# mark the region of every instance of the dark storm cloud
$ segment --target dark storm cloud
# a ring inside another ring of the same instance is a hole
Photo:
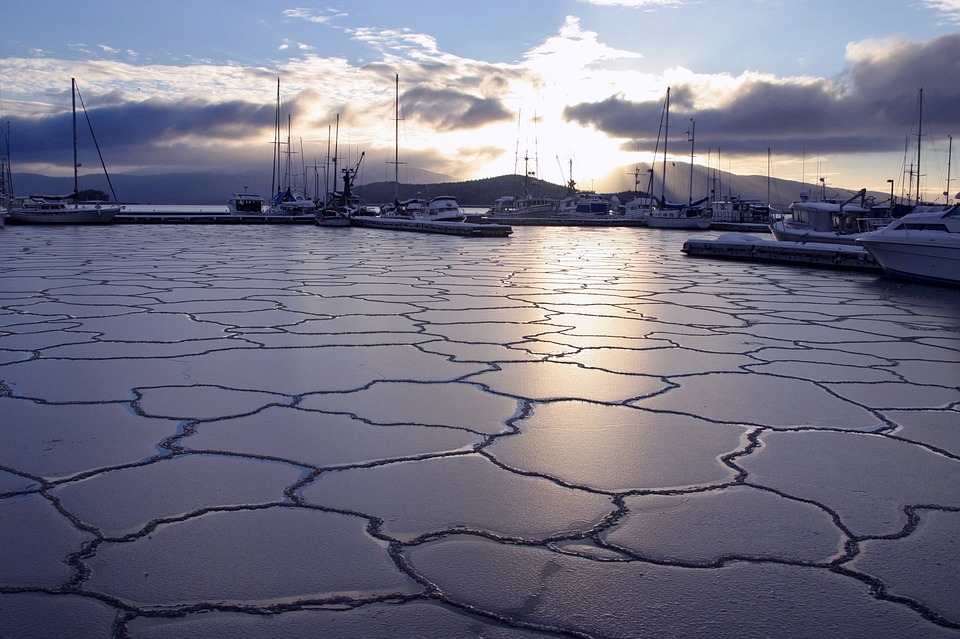
[[[490,123],[511,119],[512,115],[506,110],[500,101],[488,98],[480,98],[449,89],[435,89],[424,87],[416,87],[402,93],[402,103],[406,117],[416,118],[440,131],[468,130],[478,128]]]
[[[696,109],[698,87],[690,85],[675,86],[671,92],[670,139],[684,139],[692,118],[696,121],[697,143],[731,152],[758,153],[769,147],[784,153],[799,153],[804,150],[828,153],[899,151],[914,130],[917,116],[918,88],[924,87],[924,133],[948,135],[960,128],[960,34],[954,34],[924,44],[908,43],[889,44],[889,50],[855,62],[838,81],[822,80],[789,83],[747,82],[732,101],[714,109]],[[602,101],[568,106],[563,113],[566,120],[597,128],[611,136],[631,139],[626,148],[652,150],[657,138],[663,101],[636,103],[614,95]]]
[[[275,106],[254,104],[238,101],[215,103],[191,99],[177,102],[158,100],[121,103],[111,99],[108,106],[87,109],[100,147],[113,164],[137,165],[146,159],[150,164],[168,154],[182,158],[182,151],[179,155],[168,152],[170,147],[181,145],[186,139],[197,145],[223,140],[239,140],[260,134],[267,141],[272,135],[275,119]],[[46,118],[30,119],[11,118],[11,149],[15,163],[46,162],[70,162],[65,156],[71,145],[72,128],[70,112]],[[81,140],[89,135],[84,114],[78,112],[78,135]]]

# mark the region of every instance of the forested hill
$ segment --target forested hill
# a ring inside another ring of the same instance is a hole
[[[119,199],[123,203],[225,205],[232,192],[243,192],[244,185],[249,185],[250,191],[268,197],[269,186],[265,189],[247,176],[216,173],[178,173],[159,175],[112,175],[112,181]],[[528,177],[525,185],[523,175],[506,175],[497,177],[466,181],[395,185],[392,181],[356,185],[355,190],[365,204],[382,204],[415,197],[427,198],[442,195],[454,196],[462,206],[490,207],[497,198],[505,196],[522,196],[526,194],[558,198],[567,195],[566,186]],[[713,189],[718,196],[735,196],[760,199],[778,208],[785,207],[797,199],[801,190],[815,191],[815,187],[794,181],[758,176],[742,176],[721,172],[717,177],[703,167],[695,166],[693,199],[708,197]],[[72,179],[32,174],[14,174],[14,190],[17,195],[68,193],[72,190]],[[689,197],[689,166],[678,162],[667,182],[667,200],[684,203]],[[109,192],[109,187],[101,175],[81,177],[81,187]],[[827,187],[827,197],[849,197],[856,190]],[[626,189],[615,193],[602,193],[616,196],[624,203],[636,194]],[[629,183],[629,171],[624,170],[624,187]],[[878,201],[887,198],[883,193],[872,193]],[[652,191],[659,197],[659,183]]]

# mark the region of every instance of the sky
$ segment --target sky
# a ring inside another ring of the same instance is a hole
[[[943,198],[951,165],[952,193],[960,191],[949,139],[960,134],[960,0],[486,0],[468,3],[457,0],[169,0],[157,4],[123,0],[5,0],[0,13],[8,26],[0,43],[0,118],[9,125],[13,171],[63,175],[71,173],[70,78],[74,76],[110,173],[152,174],[205,171],[235,173],[259,193],[271,190],[278,78],[286,139],[288,115],[292,164],[301,168],[326,165],[332,139],[342,166],[361,162],[361,181],[459,181],[526,172],[559,185],[573,178],[581,189],[614,192],[634,189],[634,168],[639,162],[662,161],[661,123],[665,91],[670,88],[668,160],[695,163],[743,175],[763,175],[836,187],[888,192],[893,178],[898,193],[915,190],[917,142],[922,141],[920,181],[925,199]],[[81,158],[85,170],[100,163],[95,156]],[[400,118],[395,118],[398,77]]]

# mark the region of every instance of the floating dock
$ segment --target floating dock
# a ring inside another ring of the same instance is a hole
[[[215,213],[193,213],[156,211],[147,213],[120,213],[114,219],[114,223],[145,224],[315,224],[315,215],[266,215]]]
[[[721,236],[716,239],[690,239],[685,241],[682,250],[687,256],[710,257],[748,261],[755,261],[869,271],[881,271],[880,267],[866,250],[858,246],[821,243],[802,243],[767,240],[739,233],[734,233]]]
[[[508,225],[493,223],[479,223],[443,221],[424,221],[412,219],[358,216],[351,218],[351,226],[382,229],[444,234],[477,237],[506,237],[512,233],[512,228]]]

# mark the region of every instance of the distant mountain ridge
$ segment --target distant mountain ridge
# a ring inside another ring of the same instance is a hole
[[[124,203],[181,205],[186,204],[210,205],[225,204],[232,193],[242,192],[246,184],[250,191],[269,197],[268,189],[258,189],[246,175],[226,173],[207,172],[203,173],[176,173],[152,175],[111,175],[118,198]],[[420,183],[368,182],[354,188],[364,203],[379,204],[416,197],[453,196],[464,206],[490,206],[497,198],[508,195],[523,196],[526,191],[535,196],[562,197],[568,192],[565,186],[533,178],[524,179],[521,175],[503,175],[479,180]],[[721,195],[758,199],[779,208],[784,208],[797,199],[802,190],[814,192],[817,187],[796,181],[762,176],[744,176],[712,170],[695,165],[693,199],[705,198],[714,184]],[[68,193],[72,191],[72,177],[54,177],[25,173],[15,173],[13,177],[15,192],[20,195]],[[678,162],[673,172],[684,178],[668,182],[666,196],[669,201],[686,202],[689,194],[689,166]],[[102,174],[81,177],[81,188],[98,189],[109,193],[109,186]],[[854,194],[855,190],[827,187],[827,196],[845,198]],[[635,195],[631,190],[604,194],[615,195],[624,203]],[[870,193],[878,202],[887,199],[884,193]],[[659,181],[651,191],[659,197]],[[640,175],[646,175],[646,167],[640,165]]]

